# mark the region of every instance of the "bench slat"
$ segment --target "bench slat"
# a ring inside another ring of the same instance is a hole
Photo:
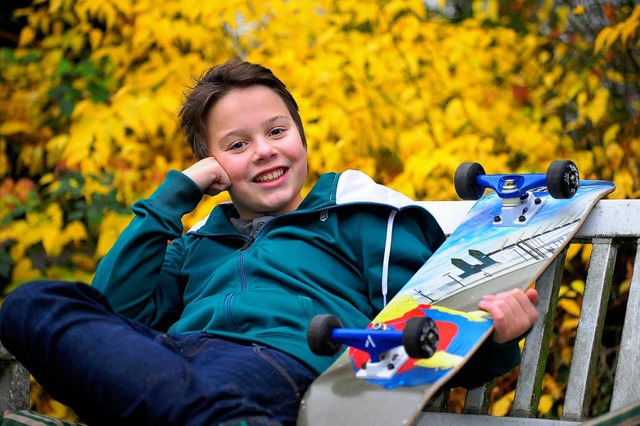
[[[614,386],[610,410],[614,411],[637,401],[640,395],[640,370],[638,367],[640,364],[640,336],[640,272],[640,253],[636,253],[632,278],[627,305],[626,312],[621,341],[614,382]]]
[[[538,308],[539,317],[526,339],[526,343],[523,350],[513,406],[511,412],[511,416],[522,417],[536,417],[549,348],[549,342],[553,331],[553,327],[560,286],[567,254],[566,248],[558,256],[535,284],[539,295]]]
[[[606,307],[609,296],[614,266],[617,253],[617,244],[610,239],[593,239],[593,247],[587,277],[570,370],[562,418],[569,420],[584,420],[587,416],[591,399],[593,385],[600,346]]]
[[[498,417],[487,415],[459,414],[452,413],[422,412],[416,420],[415,425],[420,426],[430,426],[434,425],[441,426],[537,426],[562,426],[583,424],[581,422],[570,421],[562,420],[526,418],[506,417]]]
[[[462,413],[467,414],[473,414],[477,415],[482,414],[487,414],[491,403],[491,394],[493,386],[493,380],[489,383],[487,383],[482,386],[467,390],[467,393],[465,403]]]

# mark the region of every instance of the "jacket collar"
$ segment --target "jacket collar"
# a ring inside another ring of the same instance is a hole
[[[339,205],[356,203],[375,204],[383,204],[397,209],[416,204],[414,200],[396,191],[376,183],[372,178],[362,172],[354,170],[348,170],[342,173],[327,173],[322,175],[298,207],[295,212],[307,212],[319,211]],[[231,217],[238,217],[232,203],[226,202],[216,206],[210,214],[191,228],[187,233],[222,234],[238,234],[230,222]]]

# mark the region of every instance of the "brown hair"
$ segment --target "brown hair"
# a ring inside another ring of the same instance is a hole
[[[209,156],[209,151],[207,141],[206,117],[210,109],[224,96],[233,89],[240,88],[245,88],[257,85],[265,86],[271,89],[282,99],[298,129],[303,144],[306,148],[306,139],[297,103],[282,81],[277,78],[269,69],[259,65],[235,59],[209,69],[198,81],[186,97],[179,112],[180,124],[192,148],[195,157],[199,160]]]

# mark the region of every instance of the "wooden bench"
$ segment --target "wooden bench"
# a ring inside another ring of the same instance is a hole
[[[17,362],[13,356],[0,344],[0,414],[6,410],[15,410],[24,409],[29,406],[30,388],[30,383],[29,374],[25,368]]]
[[[538,307],[541,316],[526,340],[519,372],[514,402],[509,417],[488,416],[491,386],[468,390],[463,414],[446,413],[446,392],[427,406],[418,421],[419,425],[436,424],[440,426],[462,424],[466,425],[527,424],[572,424],[584,422],[588,417],[607,303],[612,285],[613,273],[619,247],[635,250],[640,236],[640,200],[604,200],[598,203],[572,242],[593,244],[593,248],[588,273],[561,420],[536,419],[537,411],[564,266],[566,251],[551,265],[537,283],[540,299]],[[624,407],[640,399],[640,274],[635,273],[632,278],[618,358],[610,407],[611,411]],[[29,407],[29,374],[0,346],[0,413],[6,409],[14,410]],[[463,219],[474,202],[458,201],[422,202],[434,215],[448,235]],[[640,256],[636,256],[633,271],[640,271]]]

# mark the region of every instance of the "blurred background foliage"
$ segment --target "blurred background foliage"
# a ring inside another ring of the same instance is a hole
[[[129,208],[135,200],[150,195],[170,169],[184,169],[194,160],[175,119],[183,95],[195,78],[212,65],[237,57],[268,66],[287,84],[299,103],[309,145],[309,178],[306,190],[324,172],[356,168],[416,199],[456,199],[451,176],[461,161],[480,161],[488,172],[543,172],[551,160],[565,157],[576,161],[584,178],[611,179],[618,186],[613,198],[637,198],[639,191],[640,124],[639,119],[640,8],[637,1],[501,0],[450,1],[372,0],[228,0],[223,2],[136,0],[9,0],[0,17],[0,169],[0,286],[5,294],[18,285],[37,278],[90,281],[97,263],[132,217]],[[549,363],[538,415],[556,418],[562,411],[563,394],[590,249],[587,245],[571,248]],[[607,410],[619,323],[609,321],[603,366],[594,390],[593,415]],[[627,271],[634,247],[618,267],[610,309],[623,309],[629,282]],[[32,397],[36,410],[70,419],[74,413],[49,399],[34,382]],[[512,399],[513,374],[497,381],[493,414],[505,415]],[[183,223],[192,225],[226,196],[206,199]]]

